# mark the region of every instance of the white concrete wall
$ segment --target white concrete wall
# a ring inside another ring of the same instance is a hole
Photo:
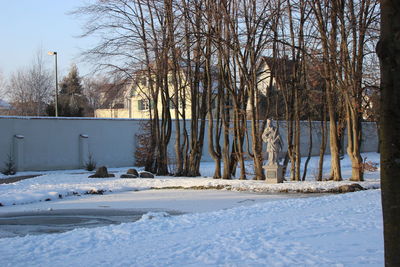
[[[103,165],[111,167],[133,166],[135,161],[134,156],[136,145],[135,135],[141,131],[143,121],[131,119],[106,119],[84,118],[55,118],[45,117],[41,118],[31,117],[0,117],[0,168],[3,168],[9,153],[14,157],[19,171],[26,170],[46,170],[82,168],[91,153],[98,166]],[[366,152],[377,151],[378,141],[375,123],[363,123],[364,141],[362,145],[362,151]],[[302,156],[308,154],[308,129],[307,122],[302,122],[301,149]],[[319,133],[319,122],[313,122],[313,155],[318,155],[320,138]],[[211,161],[208,151],[207,128],[203,151],[203,161]],[[174,157],[174,144],[175,136],[172,132],[169,154]],[[285,124],[281,122],[280,127],[282,139],[286,141]]]
[[[37,170],[81,168],[91,152],[98,165],[104,165],[112,167],[125,166],[132,166],[134,162],[135,134],[140,128],[139,125],[140,121],[128,120],[87,119],[45,118],[26,118],[0,117],[0,166],[6,161],[7,155],[11,153],[18,164],[19,171],[24,170]],[[14,136],[18,135],[19,139]]]
[[[362,133],[361,152],[377,152],[379,143],[378,138],[376,123],[370,122],[362,122]],[[318,120],[317,121],[312,122],[312,126],[312,156],[319,155],[320,145],[322,140],[321,131],[321,124]],[[301,121],[300,148],[300,152],[302,156],[307,156],[309,148],[309,126],[307,121]],[[284,142],[284,146],[283,151],[287,151],[287,133],[286,122],[280,122],[280,134]],[[342,141],[342,145],[344,153],[347,153],[346,149],[347,145],[347,132],[345,129],[345,134]],[[329,127],[327,130],[327,142],[326,153],[329,154],[330,153],[329,142]]]

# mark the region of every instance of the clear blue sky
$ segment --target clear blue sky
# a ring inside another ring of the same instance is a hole
[[[72,63],[76,63],[81,74],[86,74],[91,68],[83,63],[79,55],[80,51],[90,44],[91,41],[75,37],[81,33],[81,25],[85,22],[65,13],[84,4],[83,0],[0,0],[0,69],[6,77],[19,68],[29,65],[32,60],[39,49],[42,49],[46,60],[47,67],[53,69],[54,67],[54,57],[46,55],[48,51],[58,51],[59,75],[65,75],[68,71]]]

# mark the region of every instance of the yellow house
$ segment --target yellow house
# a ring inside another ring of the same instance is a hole
[[[150,94],[149,83],[147,75],[143,74],[143,71],[139,71],[135,74],[135,78],[129,82],[124,84],[124,88],[119,88],[119,92],[115,92],[111,90],[108,91],[110,99],[108,101],[106,96],[103,104],[100,109],[95,109],[95,117],[110,118],[122,118],[145,119],[149,119],[155,103]],[[269,59],[265,58],[260,65],[258,76],[258,89],[262,95],[266,95],[269,87],[275,88],[277,83],[271,72],[270,67],[271,63]],[[181,114],[185,111],[185,119],[191,119],[191,101],[189,87],[185,78],[185,74],[181,71],[180,75],[179,106],[179,113]],[[169,73],[168,82],[169,97],[168,104],[170,110],[171,118],[175,119],[175,91],[172,82],[172,75]],[[157,105],[160,118],[162,115],[162,102],[161,93],[159,93],[157,99]],[[248,103],[247,107],[248,111],[250,106]],[[179,115],[180,120],[183,115]],[[181,100],[185,98],[185,102]]]
[[[149,119],[153,110],[155,100],[151,97],[150,93],[148,77],[143,71],[137,71],[135,75],[134,79],[124,85],[124,89],[119,94],[113,93],[113,101],[109,101],[99,109],[95,109],[95,117],[118,118]],[[258,69],[257,86],[260,94],[266,96],[268,90],[279,90],[279,85],[285,83],[286,77],[290,77],[291,65],[287,59],[280,59],[274,60],[265,56],[262,60]],[[178,78],[180,80],[179,99],[179,118],[180,120],[184,111],[186,119],[191,119],[191,108],[190,87],[182,70]],[[175,112],[175,91],[172,82],[171,72],[168,76],[168,105],[172,119],[176,119]],[[157,99],[157,104],[159,115],[161,118],[163,109],[161,93],[159,93]],[[250,104],[248,103],[247,110],[250,114]],[[213,82],[213,87],[217,85]],[[117,94],[119,98],[115,100]],[[254,103],[257,105],[260,103]]]
[[[144,75],[142,75],[138,72],[134,80],[127,82],[119,94],[114,94],[114,98],[113,100],[116,104],[110,101],[99,109],[95,109],[95,117],[108,118],[124,118],[145,119],[149,119],[155,105],[154,100],[151,96],[150,91],[148,78]],[[180,89],[178,90],[179,96],[179,113],[178,117],[181,119],[184,112],[186,119],[191,119],[191,102],[189,88],[182,72],[180,78]],[[175,112],[175,90],[172,84],[172,78],[169,74],[168,81],[168,105],[172,119],[176,119]],[[157,105],[160,118],[162,115],[162,102],[161,91],[157,98]]]

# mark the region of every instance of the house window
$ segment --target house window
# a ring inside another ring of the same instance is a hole
[[[146,77],[142,77],[140,81],[141,85],[145,87],[147,86],[147,81]]]
[[[150,106],[149,101],[148,99],[141,99],[143,100],[138,100],[138,109],[141,110],[149,110]]]
[[[169,108],[171,109],[175,109],[176,107],[175,103],[173,99],[170,99],[169,104]],[[178,108],[181,109],[183,108],[183,100],[181,99],[179,99],[179,104]]]

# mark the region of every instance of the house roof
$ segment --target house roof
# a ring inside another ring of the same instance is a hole
[[[109,108],[119,108],[123,107],[124,99],[126,93],[129,88],[126,83],[122,82],[117,82],[119,83],[110,83],[102,85],[99,89],[99,90],[103,95],[102,102],[100,106],[100,108],[106,109]]]
[[[281,58],[263,57],[262,62],[260,65],[260,70],[264,64],[268,65],[270,71],[272,76],[277,82],[279,87],[283,86],[289,82],[294,77],[295,65],[295,61],[291,60],[287,57]],[[306,67],[308,70],[306,74],[307,76],[307,81],[310,89],[319,90],[324,87],[325,84],[322,76],[321,69],[322,66],[320,61],[315,62],[306,62],[307,66]]]
[[[261,67],[266,64],[269,68],[270,71],[272,75],[277,81],[279,83],[286,81],[292,77],[293,76],[294,66],[295,62],[292,60],[290,60],[286,57],[282,58],[264,57],[263,56],[261,63]]]

